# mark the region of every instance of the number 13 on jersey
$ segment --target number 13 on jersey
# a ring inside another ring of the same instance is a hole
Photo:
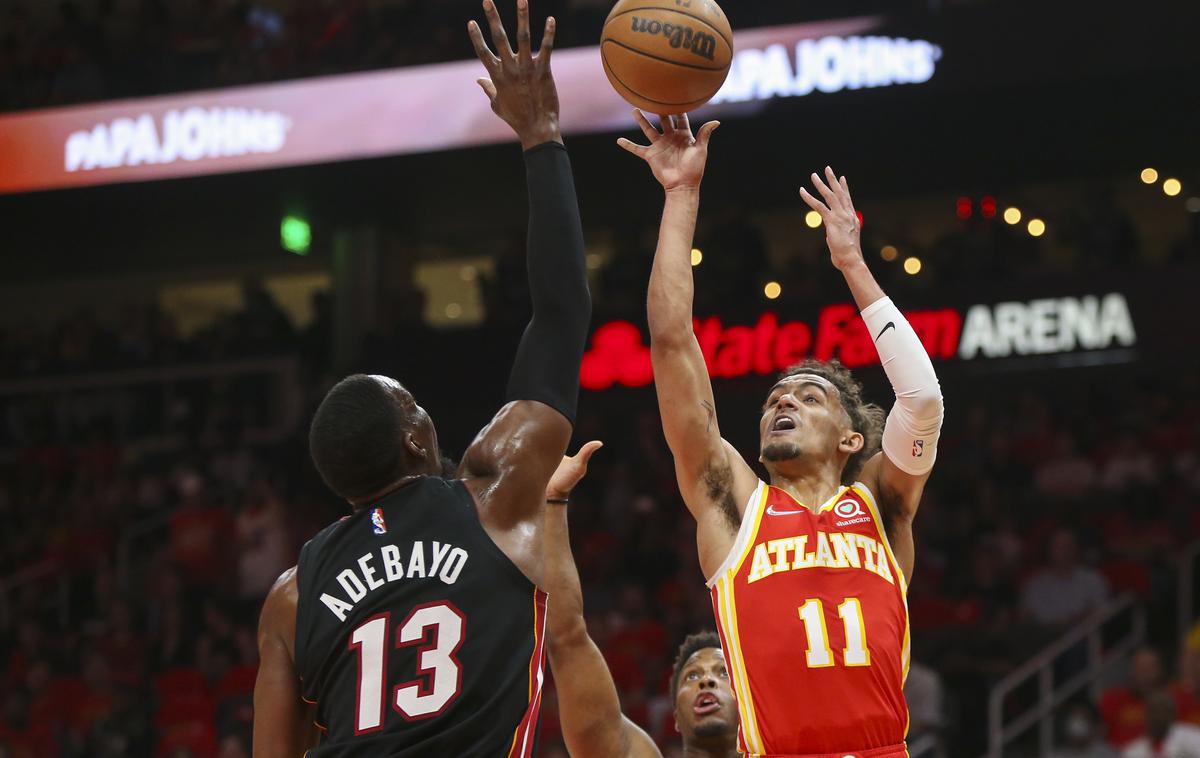
[[[823,605],[820,599],[809,599],[797,610],[806,629],[808,645],[807,654],[807,665],[811,668],[823,668],[835,665],[826,625]],[[837,609],[844,627],[846,646],[842,652],[844,665],[848,667],[870,666],[870,657],[860,601],[856,598],[847,598]]]
[[[395,647],[418,646],[416,672],[422,678],[395,685],[392,689],[392,706],[401,716],[411,721],[439,715],[459,693],[461,682],[461,667],[455,655],[464,640],[465,617],[449,603],[442,602],[414,608],[400,625],[395,641]],[[348,647],[358,652],[358,676],[355,733],[362,734],[382,728],[384,719],[387,666],[390,630],[390,614],[381,614],[370,619],[353,630]]]

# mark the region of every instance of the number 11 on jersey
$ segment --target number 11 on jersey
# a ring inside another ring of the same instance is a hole
[[[807,665],[811,668],[820,668],[829,667],[835,664],[833,653],[830,646],[822,602],[818,599],[809,599],[798,609],[799,615],[805,626],[808,644],[807,655]],[[846,646],[843,650],[843,665],[850,667],[855,666],[870,666],[870,659],[861,606],[858,598],[847,598],[838,608],[838,613],[843,623],[845,634]]]

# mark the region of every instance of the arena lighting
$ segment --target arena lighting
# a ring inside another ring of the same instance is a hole
[[[891,262],[896,260],[898,256],[898,249],[892,245],[886,245],[880,249],[881,258],[885,261]]]
[[[820,227],[822,223],[821,215],[815,211],[811,210],[805,214],[805,222],[807,226],[814,229]]]
[[[1052,297],[1023,302],[978,303],[964,308],[943,307],[904,312],[931,359],[977,362],[1023,356],[1038,356],[1134,347],[1138,338],[1128,301],[1122,293]],[[875,345],[853,304],[841,303],[823,307],[812,322],[781,319],[775,312],[765,311],[752,322],[726,324],[719,315],[694,319],[694,331],[710,375],[716,380],[771,375],[810,356],[822,360],[837,358],[850,369],[879,363]],[[654,381],[650,351],[642,331],[630,321],[619,320],[598,324],[581,365],[581,386],[588,390],[603,390],[613,386],[642,387]]]
[[[448,319],[458,319],[462,314],[462,307],[459,303],[453,302],[446,305],[445,310],[445,314]]]
[[[958,197],[956,204],[956,214],[959,219],[965,220],[970,218],[973,213],[973,204],[971,199],[967,197]]]
[[[693,248],[691,251],[691,265],[694,267],[698,266],[702,263],[703,257],[702,251],[698,248]]]
[[[920,272],[922,268],[922,263],[918,257],[911,256],[905,259],[903,266],[906,273],[914,276]]]
[[[1015,207],[1009,207],[1004,210],[1003,219],[1007,224],[1012,225],[1019,223],[1022,217],[1021,211]]]
[[[1141,171],[1140,176],[1142,182],[1148,185],[1154,184],[1158,178],[1158,173],[1156,169],[1147,167]]]
[[[781,292],[781,286],[778,282],[770,281],[764,287],[764,294],[767,299],[774,300],[780,296]]]
[[[1182,187],[1181,182],[1177,179],[1173,178],[1169,178],[1163,181],[1162,188],[1163,192],[1168,196],[1173,197],[1180,194]]]
[[[603,260],[599,254],[591,253],[586,255],[586,265],[589,270],[596,270],[601,267]]]
[[[462,280],[467,282],[475,280],[477,273],[476,267],[472,265],[465,265],[460,268],[460,277]],[[588,257],[589,269],[591,266],[591,256]]]
[[[1189,197],[1185,203],[1185,208],[1192,213],[1200,213],[1200,197]]]
[[[280,235],[281,245],[287,250],[298,255],[307,255],[311,245],[311,227],[307,221],[296,216],[288,215],[283,218],[280,225]]]
[[[1034,237],[1040,237],[1045,233],[1046,225],[1041,219],[1035,218],[1028,221],[1027,229],[1030,235]]]
[[[981,215],[985,218],[990,219],[996,217],[997,207],[997,203],[995,198],[990,196],[985,196],[981,199],[980,206]]]

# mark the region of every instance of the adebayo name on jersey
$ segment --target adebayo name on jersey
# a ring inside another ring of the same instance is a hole
[[[456,583],[469,558],[469,554],[465,549],[437,541],[426,542],[418,540],[413,542],[410,549],[404,552],[395,544],[386,544],[358,558],[354,567],[343,569],[335,579],[343,597],[325,591],[320,597],[321,602],[343,623],[355,606],[375,590],[391,582],[416,579],[440,581],[448,586]]]

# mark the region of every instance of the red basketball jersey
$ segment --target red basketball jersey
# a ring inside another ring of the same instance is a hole
[[[819,508],[810,511],[784,491],[760,482],[749,504],[730,556],[708,583],[740,714],[739,749],[749,756],[848,753],[903,746],[908,726],[908,712],[903,690],[910,654],[905,580],[888,543],[880,513],[869,490],[860,483],[843,488]]]

